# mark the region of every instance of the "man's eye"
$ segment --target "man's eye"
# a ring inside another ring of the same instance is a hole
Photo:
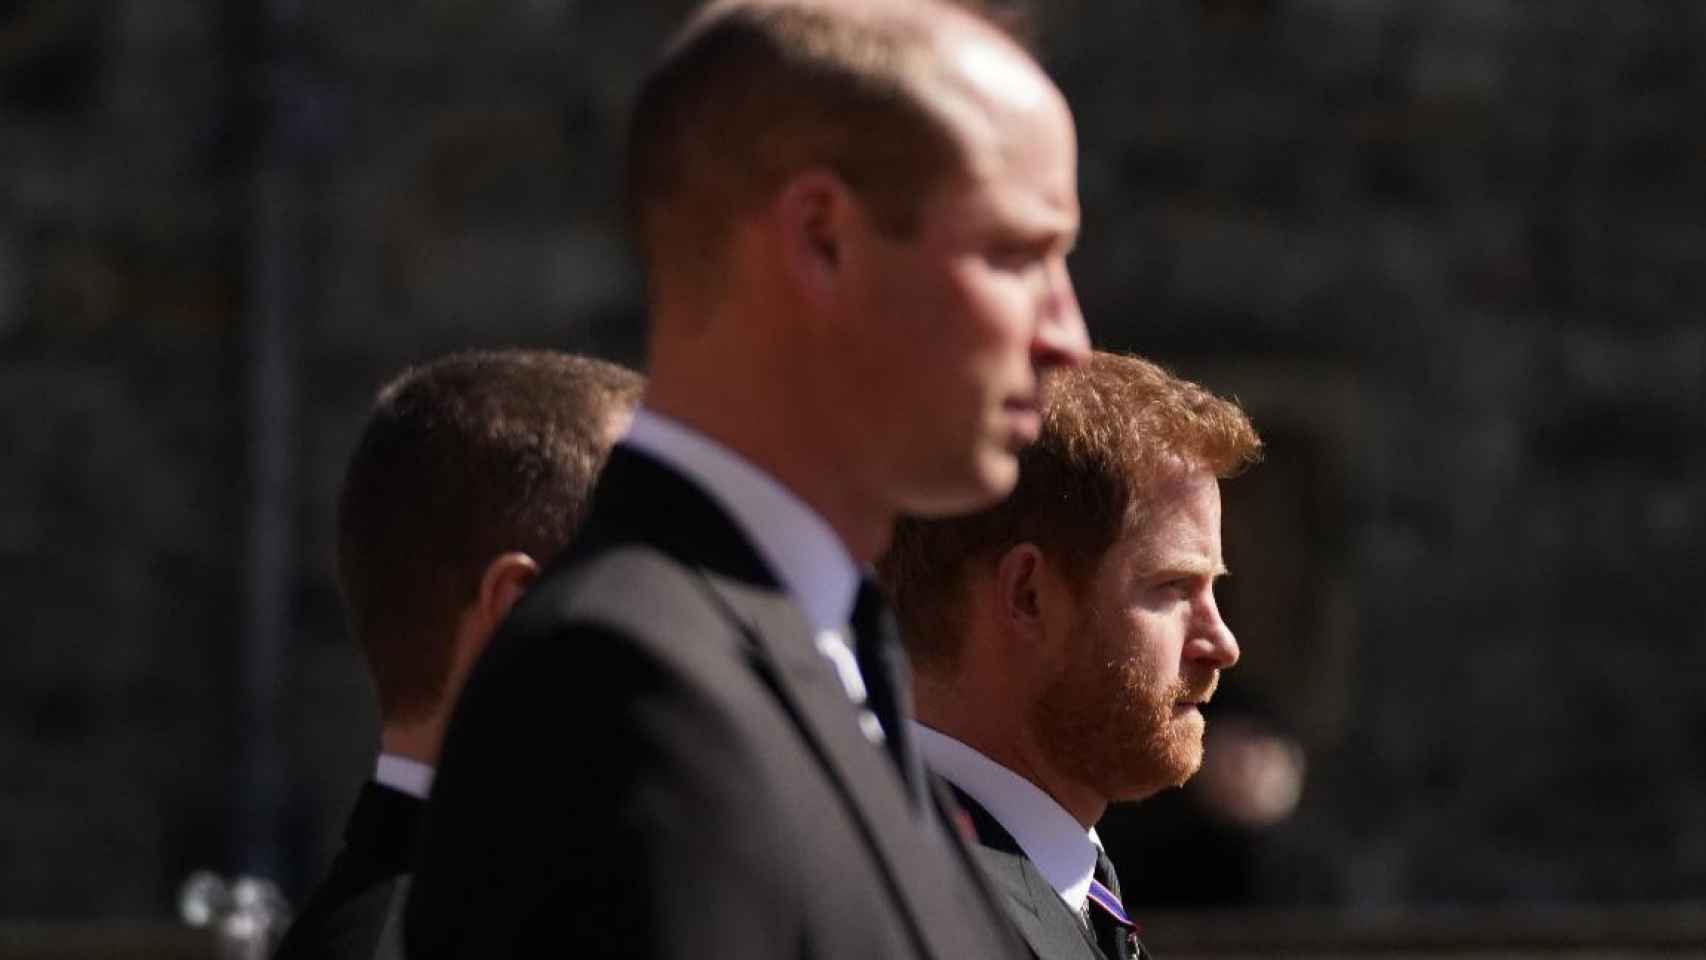
[[[1033,245],[1008,244],[995,247],[990,250],[987,257],[992,266],[1005,270],[1019,270],[1026,269],[1042,260],[1044,254],[1043,250]]]

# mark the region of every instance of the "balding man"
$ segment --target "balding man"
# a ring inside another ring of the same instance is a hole
[[[1083,359],[1088,344],[1064,261],[1078,227],[1073,123],[1061,95],[1028,55],[989,21],[940,0],[874,0],[868,3],[723,3],[695,18],[643,86],[630,129],[628,198],[648,274],[651,386],[631,432],[614,452],[577,545],[519,606],[471,677],[446,741],[422,871],[408,911],[410,949],[420,957],[956,958],[1009,956],[1009,933],[957,837],[939,815],[909,723],[908,674],[882,602],[860,573],[886,545],[897,514],[965,511],[993,504],[1014,486],[1018,451],[1037,434],[1039,373]]]
[[[990,510],[962,518],[902,522],[881,568],[899,608],[917,678],[917,700],[925,758],[958,791],[976,829],[979,858],[1003,893],[1005,906],[1038,960],[1127,960],[1145,953],[1119,898],[1119,883],[1093,827],[1111,802],[1137,800],[1188,779],[1201,763],[1205,704],[1240,652],[1215,603],[1214,584],[1225,571],[1221,549],[1219,480],[1255,460],[1261,444],[1239,407],[1140,358],[1097,352],[1087,365],[1052,377],[1045,394],[1043,437],[1022,456],[1020,483],[1012,496]]]

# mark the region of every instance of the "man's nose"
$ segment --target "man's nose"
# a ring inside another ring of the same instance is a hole
[[[1090,354],[1090,343],[1087,328],[1063,257],[1050,272],[1050,279],[1033,347],[1033,364],[1038,369],[1077,366],[1086,362]]]
[[[1221,670],[1231,669],[1240,659],[1240,648],[1233,633],[1221,617],[1215,602],[1211,598],[1206,601],[1206,607],[1203,611],[1197,628],[1188,646],[1191,655]]]

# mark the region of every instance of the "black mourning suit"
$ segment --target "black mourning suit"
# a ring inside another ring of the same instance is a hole
[[[1094,915],[1099,908],[1090,904],[1091,922],[1088,926],[1062,899],[1006,829],[975,800],[957,788],[952,791],[971,821],[977,838],[975,856],[1000,893],[1004,909],[1036,960],[1153,960],[1142,942],[1104,928],[1112,926]],[[1126,941],[1122,944],[1112,943],[1115,938]]]
[[[274,960],[370,960],[400,956],[394,924],[390,923],[398,896],[417,860],[425,803],[410,795],[370,780],[364,787],[346,827],[345,842],[321,884],[314,890],[274,955]]]
[[[475,669],[451,723],[435,785],[423,861],[406,914],[411,957],[473,957],[912,958],[1007,957],[1018,952],[966,849],[940,824],[923,825],[893,762],[860,733],[857,714],[831,664],[813,647],[813,630],[736,525],[695,485],[642,453],[618,446],[599,482],[590,515],[570,552],[523,599]]]

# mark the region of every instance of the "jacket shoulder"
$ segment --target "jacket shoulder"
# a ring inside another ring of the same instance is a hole
[[[709,637],[722,634],[733,643],[739,638],[734,626],[701,572],[657,549],[643,545],[628,545],[595,554],[551,572],[545,581],[535,586],[517,607],[504,631],[532,636],[569,632],[610,633],[642,641],[649,637],[679,637],[689,631],[702,646]]]

